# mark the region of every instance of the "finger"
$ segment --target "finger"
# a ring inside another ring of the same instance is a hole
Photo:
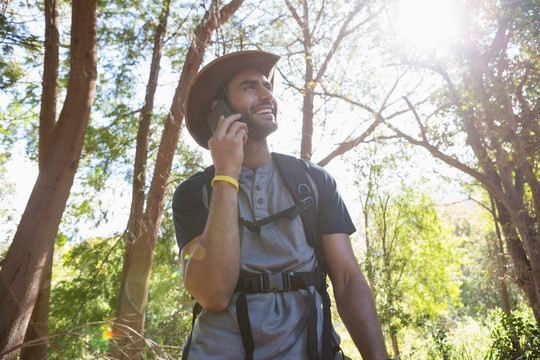
[[[241,129],[243,129],[247,132],[248,131],[247,124],[238,120],[234,120],[230,125],[229,130],[228,128],[228,133],[235,134]]]
[[[224,118],[223,114],[218,121],[216,132],[219,131],[223,131],[221,132],[226,133],[228,132],[230,128],[232,123],[233,123],[241,118],[241,114],[234,114]]]

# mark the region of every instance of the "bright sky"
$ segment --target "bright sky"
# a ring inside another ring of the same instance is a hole
[[[398,5],[394,24],[396,32],[404,43],[422,49],[427,49],[434,48],[448,42],[460,27],[461,16],[459,15],[458,0],[404,0]]]

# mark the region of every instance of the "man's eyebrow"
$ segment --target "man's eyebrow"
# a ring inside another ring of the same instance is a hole
[[[256,79],[247,79],[243,81],[237,86],[240,87],[246,85],[254,85],[258,84],[260,80]],[[264,87],[270,87],[271,89],[272,85],[271,82],[266,80],[263,80],[262,82]]]
[[[259,81],[260,80],[252,79],[247,79],[243,81],[239,84],[239,86],[248,85],[253,85],[258,83]]]

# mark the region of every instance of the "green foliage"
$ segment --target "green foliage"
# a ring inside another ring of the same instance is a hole
[[[400,334],[401,343],[400,354],[400,360],[475,360],[484,359],[489,350],[491,342],[490,335],[491,322],[484,317],[473,318],[469,317],[456,318],[449,316],[428,324],[423,327],[403,329]]]
[[[515,311],[508,318],[501,310],[494,315],[497,321],[498,321],[492,331],[493,342],[487,360],[535,360],[540,358],[540,328],[532,317],[530,313]]]
[[[364,159],[354,164],[359,175],[359,187],[364,217],[363,230],[366,243],[365,255],[362,264],[372,286],[382,323],[394,334],[403,328],[410,326],[423,326],[426,322],[434,321],[447,313],[452,306],[459,306],[459,296],[461,252],[456,238],[451,235],[450,228],[443,223],[439,215],[434,202],[430,197],[415,190],[418,186],[415,180],[398,178],[394,169],[407,167],[407,157],[398,155],[379,146],[374,145],[364,149]]]
[[[36,35],[29,33],[28,28],[24,22],[16,23],[14,17],[10,16],[6,16],[6,13],[2,11],[0,14],[0,54],[2,55],[0,58],[0,91],[7,90],[20,80],[26,74],[23,68],[23,64],[19,61],[13,55],[15,48],[22,47],[30,53],[35,53],[41,46],[40,41]],[[11,11],[7,14],[11,15]]]
[[[84,359],[106,353],[109,349],[110,329],[110,321],[114,315],[124,250],[124,238],[119,236],[109,239],[90,239],[75,245],[66,244],[57,251],[54,269],[51,302],[50,333],[53,337],[50,349],[50,358]],[[182,284],[179,268],[179,254],[174,237],[174,230],[170,213],[164,220],[154,260],[154,265],[151,277],[151,284],[146,314],[146,327],[145,334],[147,343],[153,343],[158,347],[162,345],[171,347],[167,352],[174,354],[183,342],[190,327],[192,303]]]
[[[461,300],[464,305],[461,311],[468,316],[486,315],[491,309],[504,307],[501,291],[501,282],[504,281],[508,290],[510,304],[523,302],[523,296],[518,287],[513,281],[514,277],[511,261],[508,255],[500,251],[492,217],[490,213],[471,202],[465,202],[460,204],[453,204],[445,206],[441,212],[444,220],[453,225],[453,234],[460,239],[460,244],[465,250],[464,262],[462,268]]]
[[[146,315],[146,326],[145,333],[159,344],[179,346],[183,343],[191,326],[191,311],[193,302],[183,285],[182,275],[180,267],[179,250],[175,240],[174,227],[172,221],[172,209],[165,209],[168,215],[164,217],[164,222],[161,229],[160,240],[157,245],[151,277],[151,284]]]
[[[409,190],[409,194],[396,197],[385,197],[386,213],[376,212],[373,215],[386,221],[376,225],[379,230],[385,227],[390,237],[386,240],[393,243],[386,248],[379,248],[381,239],[372,237],[373,247],[373,266],[382,269],[376,274],[375,287],[380,295],[377,299],[382,323],[386,324],[394,331],[413,324],[421,325],[430,319],[435,319],[447,313],[451,306],[459,306],[459,276],[460,252],[455,240],[442,225],[432,201],[426,197],[416,194],[410,189],[404,189]]]
[[[124,245],[121,236],[109,239],[90,239],[74,246],[61,248],[54,265],[51,296],[50,323],[50,334],[66,333],[53,339],[50,356],[54,357],[56,353],[69,358],[82,358],[87,354],[105,351],[108,347],[103,335],[108,328],[107,320],[112,318],[119,285],[118,279],[122,265]],[[73,329],[86,323],[87,328],[81,332]]]
[[[0,89],[7,88],[15,83],[24,76],[24,72],[22,66],[16,60],[12,58],[6,61],[3,57],[0,61],[0,72],[2,73],[2,77],[0,79]]]

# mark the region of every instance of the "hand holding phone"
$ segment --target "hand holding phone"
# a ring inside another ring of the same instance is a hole
[[[233,114],[232,110],[229,107],[224,100],[220,100],[208,115],[206,119],[207,122],[213,133],[214,132],[215,132],[217,127],[217,123],[221,115],[225,117],[227,117]]]
[[[208,144],[216,171],[216,173],[237,178],[240,174],[243,161],[243,147],[247,140],[247,124],[239,122],[240,116],[232,111],[224,100],[220,100],[208,115],[206,120],[214,135],[209,139]],[[222,115],[228,120],[223,119],[223,128],[220,128],[220,132],[216,134],[218,122]],[[239,142],[240,138],[243,142]]]

